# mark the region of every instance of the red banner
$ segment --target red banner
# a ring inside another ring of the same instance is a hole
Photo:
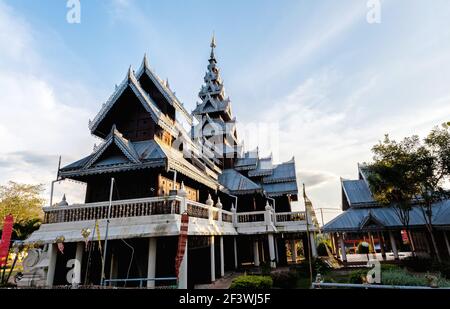
[[[182,262],[186,249],[186,248],[188,233],[189,216],[186,212],[184,213],[183,213],[181,217],[181,221],[180,234],[178,242],[178,248],[175,263],[176,276],[178,279],[180,266]]]
[[[13,216],[11,215],[7,215],[4,220],[2,235],[2,237],[0,245],[0,267],[4,266],[7,262],[10,245],[11,238],[13,227]]]

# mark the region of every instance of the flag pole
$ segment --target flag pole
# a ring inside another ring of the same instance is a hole
[[[313,274],[311,256],[311,249],[312,251],[311,244],[309,227],[309,223],[308,208],[306,204],[306,200],[307,198],[306,196],[305,185],[303,182],[303,193],[305,205],[305,210],[306,228],[307,232],[308,252],[309,267],[310,279],[310,286],[312,286],[313,278]]]
[[[114,178],[111,178],[110,194],[109,198],[109,202],[107,218],[106,224],[105,243],[104,247],[102,264],[101,279],[101,284],[99,285],[103,286],[104,285],[105,275],[104,270],[105,272],[105,265],[107,249],[108,239],[108,235],[110,219],[110,215],[112,203],[112,199],[114,183]]]

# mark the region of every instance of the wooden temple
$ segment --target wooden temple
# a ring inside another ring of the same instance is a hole
[[[265,263],[273,268],[288,263],[288,257],[297,263],[297,247],[308,248],[308,243],[312,242],[312,254],[316,255],[313,233],[308,241],[307,230],[316,231],[318,226],[312,221],[313,209],[306,207],[307,211],[292,211],[292,202],[298,200],[298,187],[295,159],[281,163],[273,162],[272,156],[260,157],[258,149],[245,152],[239,139],[230,99],[226,96],[215,54],[216,43],[213,37],[207,69],[199,95],[200,101],[192,113],[187,111],[168,84],[156,75],[145,56],[139,69],[135,71],[130,67],[124,79],[89,124],[90,133],[103,140],[89,155],[60,169],[57,180],[69,179],[85,183],[87,187],[84,204],[69,205],[66,200],[44,208],[45,215],[44,224],[25,242],[36,245],[30,252],[24,276],[19,285],[34,285],[55,286],[72,284],[81,285],[98,285],[102,282],[109,286],[146,286],[150,288],[175,284],[180,288],[193,287],[197,284],[214,282],[228,271],[245,267],[257,267]],[[175,267],[181,216],[185,211],[189,216],[187,248],[177,279]],[[108,242],[104,260],[103,255],[108,217]],[[71,268],[73,273],[68,283],[67,274]]]

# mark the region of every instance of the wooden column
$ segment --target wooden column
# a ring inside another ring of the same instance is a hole
[[[397,248],[396,241],[394,235],[392,231],[389,231],[390,241],[391,241],[391,245],[395,260],[399,260],[399,256]]]

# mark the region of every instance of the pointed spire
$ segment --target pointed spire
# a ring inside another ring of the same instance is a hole
[[[170,88],[169,84],[169,80],[167,77],[166,80],[165,84],[166,88]]]
[[[211,48],[210,60],[211,59],[215,59],[214,50],[215,46],[216,48],[216,43],[214,31],[213,33],[210,46]]]

